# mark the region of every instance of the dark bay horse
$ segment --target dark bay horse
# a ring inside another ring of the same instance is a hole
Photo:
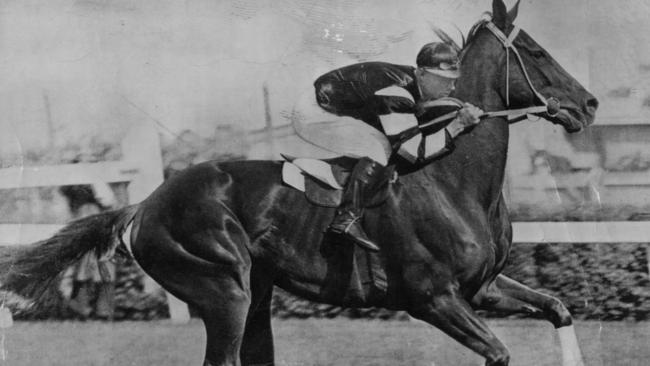
[[[345,306],[365,307],[376,306],[403,311],[436,327],[485,358],[487,365],[509,365],[509,352],[474,311],[480,309],[541,314],[560,331],[565,366],[582,364],[569,312],[559,300],[535,291],[500,274],[507,260],[512,238],[511,225],[502,194],[508,142],[508,121],[500,116],[485,121],[457,139],[454,153],[405,173],[389,187],[387,201],[367,211],[363,224],[371,238],[382,248],[378,258],[388,280],[386,293],[349,297],[338,270],[344,266],[332,261],[332,252],[342,248],[351,253],[354,247],[323,234],[334,215],[334,209],[314,206],[300,192],[282,184],[280,161],[209,162],[197,165],[168,180],[140,204],[73,222],[53,237],[1,258],[3,288],[28,296],[38,293],[67,266],[92,249],[101,254],[114,250],[120,237],[129,226],[128,245],[140,266],[167,290],[196,308],[204,322],[207,334],[205,365],[272,365],[274,361],[270,311],[270,300],[274,285],[316,301]],[[492,22],[481,22],[473,28],[462,51],[462,72],[454,96],[491,112],[540,105],[540,96],[558,98],[562,110],[543,117],[573,133],[592,123],[598,101],[569,75],[525,32],[513,33],[518,5],[508,12],[502,0],[493,0]],[[514,49],[506,49],[503,42],[512,41]],[[489,24],[499,31],[505,40],[499,38]]]

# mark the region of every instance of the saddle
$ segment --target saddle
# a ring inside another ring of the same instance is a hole
[[[377,253],[373,253],[362,249],[355,245],[333,246],[324,254],[334,266],[340,267],[340,271],[334,271],[333,273],[346,273],[331,280],[323,291],[333,294],[340,298],[345,298],[348,302],[362,304],[375,297],[382,298],[387,290],[387,277],[380,258]],[[338,207],[342,201],[343,189],[350,178],[357,159],[346,157],[339,157],[331,159],[315,159],[297,158],[282,154],[285,160],[282,171],[282,179],[288,185],[304,192],[307,200],[312,204],[323,207]],[[389,167],[379,185],[370,191],[375,192],[372,196],[365,199],[366,207],[371,207],[379,205],[387,199],[388,191],[387,186],[392,180],[394,173],[394,167]]]
[[[350,178],[353,169],[358,160],[353,158],[343,156],[330,159],[297,158],[289,155],[281,154],[285,160],[282,171],[282,178],[284,183],[305,193],[306,199],[312,204],[323,207],[337,207],[341,204],[344,188]],[[378,187],[372,190],[373,194],[365,199],[366,207],[378,206],[386,200],[388,194],[387,185],[393,181],[394,167],[388,167],[385,174]]]

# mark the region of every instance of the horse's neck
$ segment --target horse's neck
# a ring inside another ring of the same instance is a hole
[[[451,185],[464,185],[456,189],[466,190],[468,194],[475,195],[475,199],[487,205],[494,203],[500,195],[504,179],[509,134],[507,120],[501,119],[489,119],[482,122],[471,131],[458,137],[455,142],[456,148],[451,154],[425,168],[425,174],[446,180]],[[490,85],[487,77],[483,79],[460,81],[455,97],[479,107],[487,111],[501,110],[505,108],[502,101],[497,92]]]

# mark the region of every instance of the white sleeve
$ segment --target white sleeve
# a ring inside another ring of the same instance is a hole
[[[418,125],[417,120],[413,114],[407,113],[391,113],[389,114],[379,116],[383,128],[387,135],[393,135],[401,132],[409,128]],[[404,88],[393,85],[379,90],[374,93],[375,95],[384,96],[395,96],[410,99],[414,104],[415,102],[411,94]]]
[[[401,145],[398,151],[398,154],[412,163],[416,163],[418,156],[418,149],[420,144],[422,140],[422,134],[418,132],[418,134],[401,144]]]
[[[431,157],[444,152],[450,148],[448,144],[451,140],[447,137],[448,133],[445,128],[433,134],[425,137],[424,148],[424,154],[423,159],[427,159]],[[419,149],[423,138],[421,132],[405,142],[399,147],[398,154],[412,163],[417,162]]]
[[[431,135],[428,135],[425,139],[425,158],[433,155],[438,153],[446,147],[447,143],[446,129],[441,129],[441,130]]]
[[[416,117],[412,114],[404,113],[392,113],[385,115],[380,115],[379,118],[386,135],[394,135],[406,130],[410,128],[418,125]]]

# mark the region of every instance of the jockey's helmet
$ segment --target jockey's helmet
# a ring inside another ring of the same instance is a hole
[[[432,42],[423,46],[419,52],[416,59],[417,67],[431,73],[444,77],[453,79],[458,78],[460,74],[459,69],[459,59],[458,54],[454,48],[447,44],[442,42]]]

